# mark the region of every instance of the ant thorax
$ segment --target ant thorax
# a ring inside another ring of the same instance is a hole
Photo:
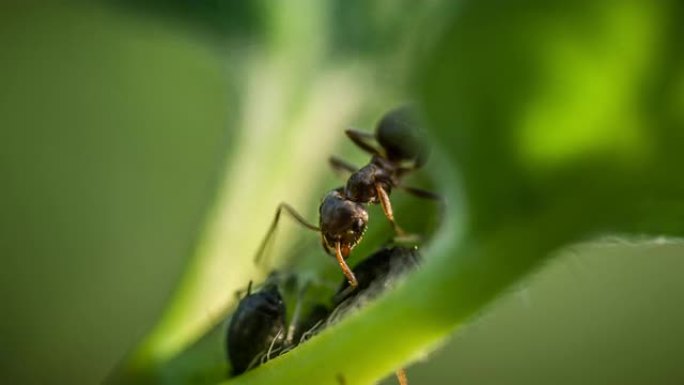
[[[376,186],[379,185],[389,194],[393,186],[397,185],[396,170],[393,164],[384,158],[378,156],[374,156],[369,164],[354,172],[349,178],[345,187],[344,192],[346,198],[355,202],[364,203],[378,203],[379,199]]]
[[[366,229],[368,218],[368,213],[365,207],[361,204],[347,199],[340,188],[328,193],[323,200],[319,209],[319,224],[324,242],[324,244],[329,251],[334,248],[335,243],[339,242],[343,251],[343,255],[346,257],[351,249],[360,241]]]

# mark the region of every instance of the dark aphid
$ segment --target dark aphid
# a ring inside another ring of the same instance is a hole
[[[330,324],[336,322],[347,314],[350,309],[348,305],[358,297],[363,295],[363,303],[351,304],[355,308],[364,306],[367,301],[371,300],[393,285],[397,279],[419,266],[421,257],[416,247],[409,247],[396,246],[382,248],[357,264],[353,270],[358,285],[355,291],[346,279],[339,285],[338,289],[331,299],[332,308],[319,304],[313,306],[301,322],[296,322],[293,342],[298,344],[321,331]]]
[[[333,310],[327,321],[329,323],[335,323],[340,317],[344,317],[348,312],[363,306],[369,301],[381,294],[386,289],[392,286],[397,278],[418,267],[422,258],[416,248],[411,248],[396,246],[381,249],[356,265],[353,270],[359,284],[354,291],[347,281],[342,282],[332,300],[333,304]],[[395,372],[397,380],[400,385],[408,385],[405,369],[401,368]]]
[[[238,375],[259,364],[262,356],[270,351],[281,347],[285,338],[286,316],[286,308],[282,297],[276,285],[270,284],[254,294],[249,292],[240,302],[230,322],[226,339],[226,349],[232,368],[232,375]]]
[[[349,312],[361,307],[395,283],[396,279],[419,266],[421,258],[416,247],[393,246],[380,249],[356,265],[353,270],[357,285],[351,285],[348,280],[344,280],[331,300],[332,308],[319,303],[312,306],[301,320],[299,316],[301,302],[298,302],[289,328],[287,327],[285,305],[275,284],[268,284],[258,293],[250,293],[249,287],[247,296],[241,301],[230,323],[227,338],[227,348],[234,375],[239,374],[292,349],[346,316]],[[406,375],[402,368],[395,373],[401,385],[407,384]],[[282,279],[281,275],[273,275],[269,280]],[[307,286],[303,287],[298,301],[302,301],[303,292]]]
[[[355,291],[351,289],[347,281],[342,282],[333,298],[333,305],[336,306],[349,299],[358,295],[363,294],[372,286],[376,289],[374,294],[379,294],[392,279],[402,275],[411,270],[415,269],[420,263],[421,259],[420,255],[415,247],[408,248],[408,247],[395,246],[381,249],[359,263],[353,268],[353,272],[357,279],[358,285]]]

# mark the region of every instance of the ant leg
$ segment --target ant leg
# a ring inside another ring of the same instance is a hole
[[[396,233],[400,236],[404,236],[407,234],[399,227],[394,218],[393,211],[389,197],[387,193],[384,189],[380,184],[376,183],[375,188],[385,216],[387,217]]]
[[[329,158],[329,163],[333,170],[338,171],[344,171],[349,173],[353,173],[357,171],[358,169],[357,167],[340,158],[333,156]]]
[[[437,201],[442,204],[446,204],[444,198],[440,195],[436,193],[418,188],[401,185],[397,186],[397,187],[419,198],[423,198],[424,199]]]
[[[389,196],[379,183],[375,184],[376,191],[382,207],[384,213],[390,222],[397,236],[398,237],[393,238],[398,241],[407,242],[416,242],[420,240],[420,237],[414,234],[409,234],[404,231],[395,221],[391,204]]]
[[[275,230],[278,224],[282,211],[284,210],[300,224],[304,227],[313,231],[320,232],[320,229],[316,226],[309,223],[296,210],[286,203],[280,203],[278,207],[273,221],[255,256],[254,261],[255,264],[259,264],[263,255],[264,250]]]
[[[288,346],[292,346],[293,339],[298,326],[299,320],[301,316],[301,310],[305,292],[308,288],[308,284],[304,284],[298,292],[298,296],[297,301],[289,327],[286,335],[285,344]]]
[[[281,346],[276,346],[276,342],[282,334],[284,330],[280,329],[276,335],[276,337],[272,340],[266,353],[262,358],[261,363],[262,364],[266,363],[268,360],[272,359],[271,354],[275,352],[273,351],[276,349],[280,349]]]
[[[404,167],[400,167],[396,169],[396,174],[399,179],[403,178],[406,175],[416,171],[419,167],[418,167],[414,165],[412,166]]]
[[[380,151],[368,142],[370,140],[374,140],[374,135],[370,133],[362,131],[352,129],[348,129],[344,131],[349,138],[349,139],[353,141],[358,147],[372,155],[380,155]]]
[[[301,311],[301,304],[302,300],[299,298],[294,311],[293,317],[287,331],[285,342],[286,346],[291,346],[294,338],[295,332],[297,328]]]
[[[337,260],[339,265],[352,288],[355,288],[359,285],[356,278],[352,271],[347,264],[342,254],[339,240],[335,244],[335,256]]]
[[[446,207],[447,203],[443,196],[439,194],[429,191],[418,188],[402,185],[397,186],[404,191],[416,197],[437,202],[439,206],[438,218],[438,222],[441,223],[443,222],[443,217]]]
[[[408,385],[408,382],[405,369],[403,368],[399,368],[395,373],[398,381],[400,385]]]

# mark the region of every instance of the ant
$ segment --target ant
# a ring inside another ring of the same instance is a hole
[[[345,186],[335,188],[324,197],[319,207],[319,226],[310,223],[287,203],[281,203],[278,207],[273,221],[256,254],[255,261],[258,263],[270,238],[276,229],[282,212],[285,211],[304,227],[321,234],[322,246],[328,254],[334,255],[352,289],[358,287],[358,281],[346,262],[352,250],[361,240],[366,230],[369,217],[366,205],[379,203],[399,238],[408,236],[396,223],[389,196],[393,188],[399,188],[418,197],[441,201],[441,197],[431,192],[412,187],[404,186],[401,181],[405,175],[423,166],[427,159],[428,149],[415,116],[410,108],[403,106],[390,111],[383,116],[377,126],[374,134],[351,129],[346,130],[346,134],[358,147],[372,155],[370,162],[365,166],[359,169],[338,158],[332,157],[329,162],[334,169],[351,172]],[[379,148],[372,144],[373,139],[379,144]]]
[[[389,197],[393,188],[400,188],[419,197],[438,200],[442,199],[434,193],[403,185],[401,181],[405,175],[423,166],[427,159],[429,152],[422,129],[414,113],[407,105],[390,111],[383,116],[378,124],[375,134],[351,129],[345,131],[346,135],[360,148],[372,155],[370,162],[365,166],[359,169],[343,160],[336,157],[330,157],[330,165],[336,170],[346,171],[351,174],[344,188],[344,194],[350,201],[369,204],[381,204],[384,213],[399,236],[407,235],[396,223]],[[375,140],[381,147],[377,148],[370,143]]]

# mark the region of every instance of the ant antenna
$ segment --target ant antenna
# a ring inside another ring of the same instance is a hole
[[[357,167],[350,163],[336,156],[331,156],[329,159],[329,163],[331,167],[334,171],[350,173],[351,174],[358,171],[358,167]]]
[[[374,146],[368,142],[375,139],[373,134],[367,132],[354,129],[348,129],[344,131],[349,138],[349,139],[353,141],[357,146],[372,155],[381,155],[381,152]]]

